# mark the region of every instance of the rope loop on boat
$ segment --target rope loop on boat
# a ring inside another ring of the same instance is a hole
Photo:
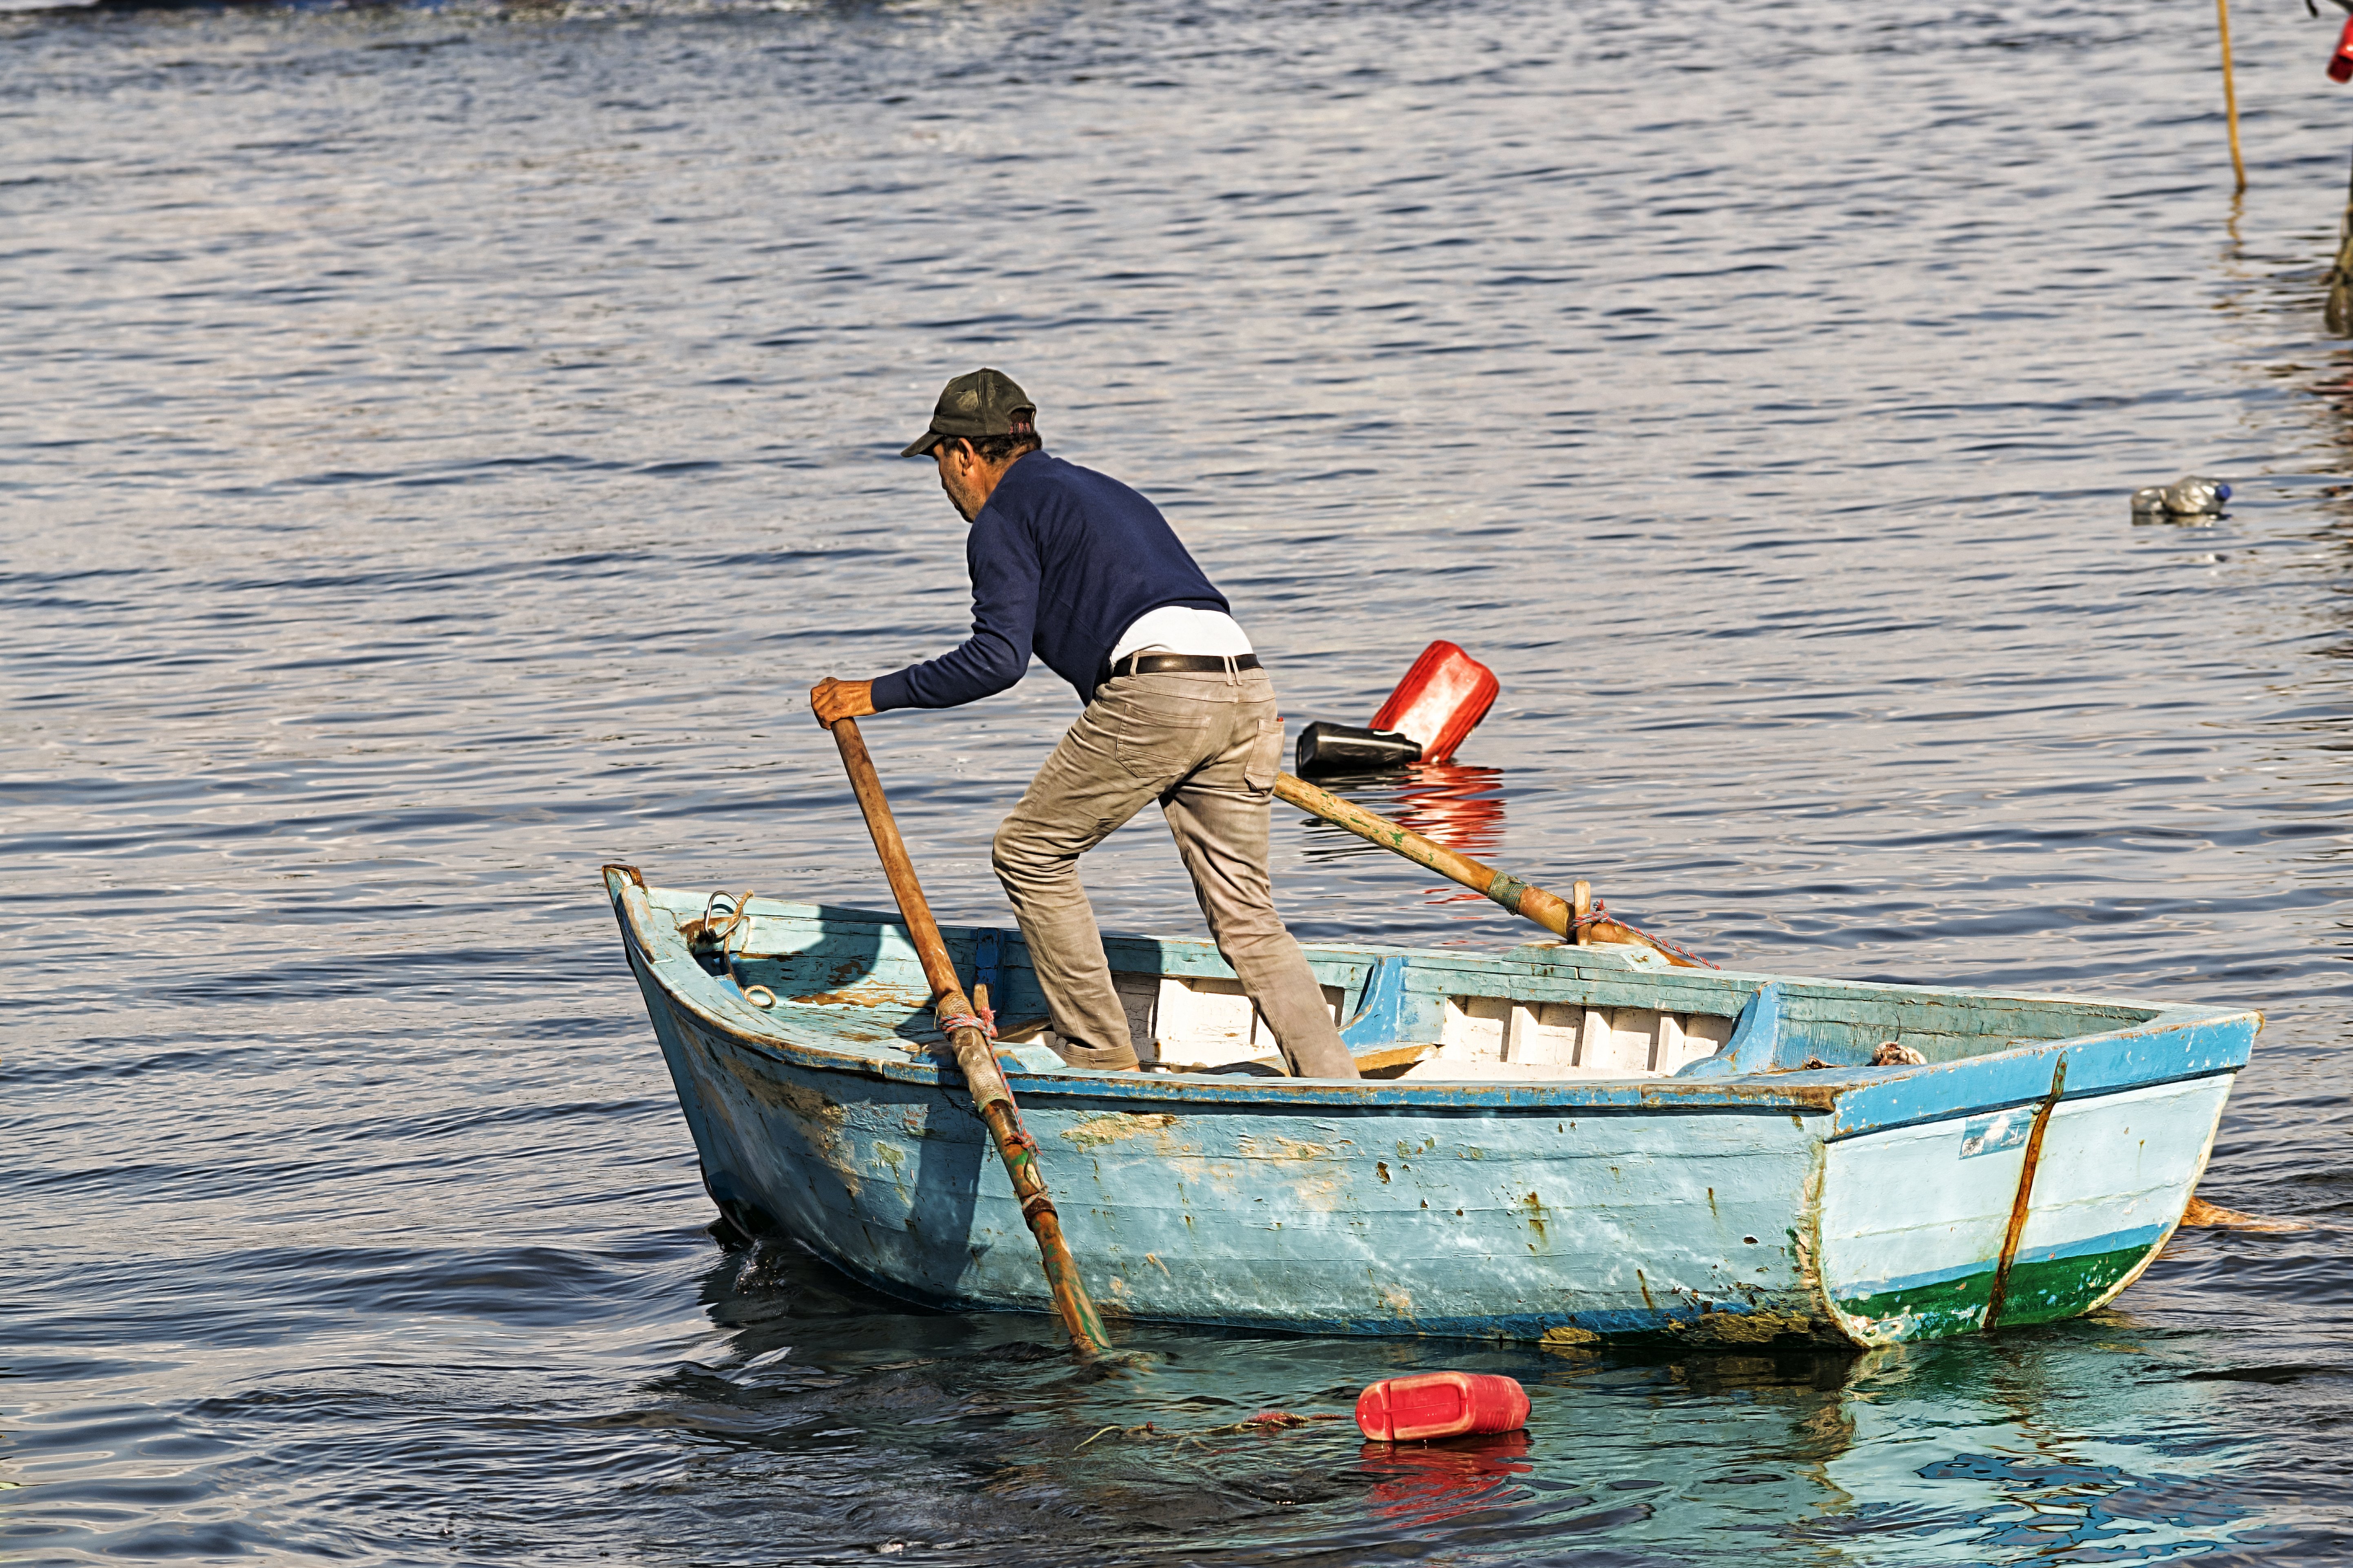
[[[730,939],[741,927],[748,942],[750,914],[747,907],[754,893],[748,888],[740,894],[731,894],[723,889],[714,890],[707,900],[700,925],[703,938],[719,942],[724,954]],[[724,900],[729,911],[726,919],[714,924],[713,911]]]
[[[1606,921],[1622,926],[1660,948],[1709,969],[1717,970],[1721,967],[1687,948],[1647,931],[1609,912],[1604,899],[1596,896],[1589,913],[1580,917],[1572,917],[1568,923],[1569,932]]]

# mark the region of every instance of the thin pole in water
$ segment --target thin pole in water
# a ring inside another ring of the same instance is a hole
[[[2228,0],[2217,0],[2221,56],[2229,142],[2235,180],[2235,193],[2244,193],[2247,184],[2239,132],[2231,45]]]
[[[2323,311],[2326,330],[2336,336],[2353,335],[2353,174],[2348,174],[2348,191],[2346,209],[2340,220],[2338,247],[2327,279],[2327,289]]]

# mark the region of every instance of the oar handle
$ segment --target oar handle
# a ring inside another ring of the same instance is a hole
[[[1078,1271],[1038,1165],[1039,1146],[1021,1121],[1019,1110],[987,1034],[968,1025],[947,1029],[947,1021],[970,1016],[972,1012],[854,719],[843,718],[829,726],[911,939],[916,947],[934,1001],[979,1114],[990,1133],[1037,1243],[1050,1291],[1075,1347],[1085,1353],[1110,1349],[1103,1325]]]
[[[1287,802],[1478,892],[1561,937],[1571,937],[1574,913],[1568,902],[1547,890],[1495,869],[1291,774],[1279,773],[1273,793]],[[1583,928],[1596,940],[1649,946],[1678,967],[1698,966],[1632,928],[1604,919]]]
[[[830,728],[888,880],[919,955],[935,1000],[965,1002],[959,981],[899,830],[876,770],[854,719],[837,720]]]

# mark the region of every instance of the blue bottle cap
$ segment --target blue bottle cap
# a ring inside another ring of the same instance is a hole
[[[2232,493],[2232,488],[2227,483],[2217,483],[2216,491],[2219,500],[2226,501],[2230,499]]]

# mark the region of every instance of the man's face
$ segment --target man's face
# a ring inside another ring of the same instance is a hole
[[[987,500],[988,489],[980,483],[983,469],[976,454],[965,443],[943,440],[933,448],[943,489],[965,521],[972,521]]]

